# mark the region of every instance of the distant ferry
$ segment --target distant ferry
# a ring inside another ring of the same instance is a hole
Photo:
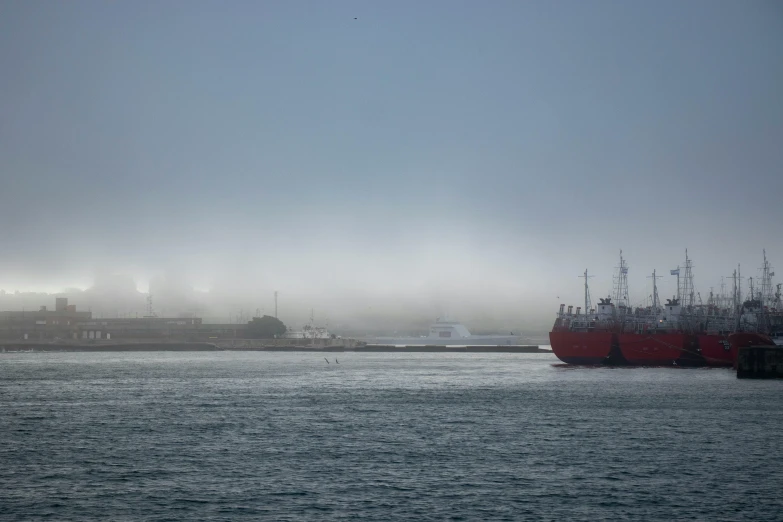
[[[472,335],[464,325],[458,322],[439,318],[430,327],[428,336],[410,337],[375,337],[366,339],[367,345],[395,345],[399,346],[416,345],[424,345],[447,346],[451,345],[462,346],[471,346],[484,345],[488,346],[509,345],[520,345],[520,337],[511,333],[507,335]]]

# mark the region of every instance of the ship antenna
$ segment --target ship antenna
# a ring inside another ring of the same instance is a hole
[[[589,314],[591,307],[591,300],[588,283],[588,279],[595,276],[588,276],[588,272],[586,268],[584,275],[578,277],[585,279],[585,314]]]

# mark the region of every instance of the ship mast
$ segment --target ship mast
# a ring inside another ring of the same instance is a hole
[[[617,307],[623,306],[627,307],[629,305],[628,288],[627,280],[628,266],[622,256],[622,250],[620,250],[620,265],[617,267],[618,271],[615,280],[615,296],[614,296]]]
[[[680,293],[682,299],[687,301],[681,304],[691,307],[695,304],[695,293],[693,283],[692,262],[688,257],[687,249],[686,249],[685,272],[682,282],[682,290]],[[678,287],[679,285],[679,272],[678,274]]]
[[[660,303],[657,288],[657,279],[662,278],[662,276],[657,276],[654,269],[652,276],[648,276],[648,278],[651,278],[653,282],[653,295],[652,293],[653,301],[653,312],[656,313],[660,310]]]
[[[737,270],[735,269],[732,275],[733,282],[732,299],[732,305],[733,313],[737,313],[739,303],[738,290],[738,285]]]
[[[761,307],[769,306],[773,306],[775,301],[772,292],[772,285],[771,278],[775,273],[771,271],[772,269],[766,257],[766,253],[764,248],[763,253],[762,280],[760,294]]]
[[[578,277],[585,279],[584,288],[585,286],[585,297],[584,295],[585,303],[585,307],[584,312],[586,315],[590,313],[591,307],[591,300],[590,296],[588,283],[588,279],[595,276],[588,276],[588,272],[586,268],[584,275]]]
[[[677,279],[677,295],[676,297],[679,303],[682,304],[680,292],[680,266],[678,265],[679,266],[675,269],[670,271],[670,275],[676,275]]]

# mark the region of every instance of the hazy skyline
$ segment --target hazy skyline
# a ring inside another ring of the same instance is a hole
[[[48,2],[0,3],[0,247],[0,287],[8,292],[90,287],[98,274],[126,274],[145,292],[151,277],[175,274],[193,288],[270,303],[272,290],[280,290],[303,309],[334,307],[333,314],[406,307],[411,302],[484,314],[550,321],[560,301],[579,305],[582,289],[579,274],[590,269],[593,299],[610,292],[612,269],[622,248],[630,265],[631,302],[643,300],[653,268],[662,275],[660,297],[677,292],[668,271],[682,263],[686,247],[695,261],[696,285],[703,297],[741,262],[744,276],[757,276],[763,247],[773,264],[783,271],[783,60],[783,8],[779,2],[675,1],[443,2]]]

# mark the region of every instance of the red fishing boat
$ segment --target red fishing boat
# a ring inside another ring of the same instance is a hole
[[[693,285],[692,263],[686,251],[684,277],[680,277],[680,267],[671,271],[671,275],[676,275],[678,295],[661,306],[658,297],[655,270],[652,275],[653,285],[652,306],[634,308],[629,307],[627,279],[628,268],[621,254],[614,280],[614,304],[610,298],[602,299],[596,310],[591,308],[587,278],[585,270],[585,314],[581,313],[581,307],[569,307],[567,312],[562,304],[550,336],[553,351],[558,358],[569,364],[608,364],[615,363],[650,366],[708,366],[729,367],[735,365],[739,347],[751,344],[771,344],[773,335],[783,335],[783,305],[781,301],[781,285],[777,285],[777,291],[773,296],[771,278],[774,274],[764,254],[761,291],[755,291],[751,278],[750,298],[740,305],[742,292],[739,271],[735,269],[733,294],[729,296],[721,285],[721,295],[716,297],[711,290],[707,303],[703,304]]]
[[[607,362],[612,352],[615,334],[607,331],[553,331],[549,335],[553,353],[562,361],[568,364],[579,365],[595,365]]]
[[[662,333],[657,332],[642,334],[618,334],[619,347],[625,360],[634,365],[657,366],[686,365],[690,366],[703,365],[703,360],[698,351],[696,336],[682,333]]]
[[[700,334],[696,336],[700,353],[704,360],[707,366],[724,367],[731,367],[736,360],[737,354],[736,347],[732,347],[728,334]]]
[[[624,364],[619,352],[616,336],[622,322],[621,316],[610,297],[600,299],[596,309],[592,309],[588,283],[589,277],[586,270],[583,276],[585,280],[585,309],[583,314],[581,307],[576,307],[575,314],[572,305],[565,311],[565,305],[561,304],[557,319],[549,336],[553,353],[562,361],[568,364],[583,365],[608,364]],[[621,255],[621,266],[625,265]]]

